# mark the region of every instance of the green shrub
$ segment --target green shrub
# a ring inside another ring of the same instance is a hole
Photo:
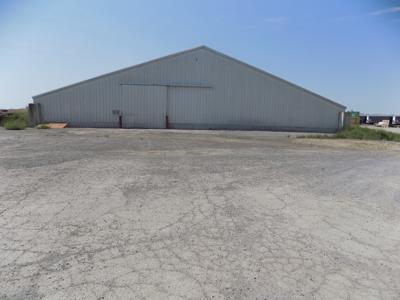
[[[26,128],[27,126],[26,121],[19,119],[9,119],[4,122],[4,127],[9,130],[22,130]]]
[[[38,129],[50,129],[49,125],[47,124],[39,124],[39,125],[35,127]]]
[[[361,127],[354,127],[352,128],[348,128],[344,129],[337,134],[336,136],[337,138],[346,139],[351,139],[372,140],[380,140],[393,141],[400,142],[400,134],[394,133],[379,129],[373,129]]]
[[[6,127],[6,123],[12,122],[7,126],[14,126],[12,125],[16,122],[19,125],[25,124],[23,129],[27,127],[28,118],[27,114],[27,110],[23,109],[19,109],[21,110],[15,110],[10,114],[5,117],[2,118],[0,125]],[[18,126],[21,127],[23,126]]]
[[[348,127],[343,129],[335,135],[306,135],[298,136],[298,138],[303,138],[334,139],[336,138],[341,139],[348,139],[371,140],[382,140],[400,142],[400,134],[387,131],[380,129],[373,129],[357,126],[355,127]]]
[[[23,109],[19,110],[18,110],[13,113],[14,118],[22,120],[26,122],[28,121],[28,119],[27,110]]]

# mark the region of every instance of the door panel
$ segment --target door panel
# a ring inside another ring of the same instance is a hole
[[[123,119],[123,128],[165,128],[166,104],[167,92],[167,88],[163,86],[149,86],[127,85],[122,87],[122,92],[121,111]]]
[[[197,124],[203,124],[212,123],[213,112],[211,108],[213,107],[212,94],[212,89],[206,88],[175,87],[174,87],[168,87],[168,115],[170,124],[172,128],[197,128]]]

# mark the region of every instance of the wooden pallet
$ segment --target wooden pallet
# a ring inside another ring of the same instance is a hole
[[[67,126],[67,123],[49,123],[47,124],[51,129],[55,129],[64,128]]]

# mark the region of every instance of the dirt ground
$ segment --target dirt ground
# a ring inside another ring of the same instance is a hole
[[[298,139],[287,133],[252,132],[78,129],[7,131],[0,128],[0,299],[236,299],[400,299],[400,147],[391,143]]]

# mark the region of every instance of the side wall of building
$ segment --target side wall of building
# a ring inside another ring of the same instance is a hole
[[[163,117],[168,115],[170,128],[208,128],[293,130],[333,132],[338,129],[340,112],[345,109],[338,105],[258,70],[206,49],[198,49],[111,74],[68,87],[34,98],[34,102],[41,104],[42,122],[68,122],[70,126],[87,127],[118,127],[118,118],[112,110],[120,110],[124,119],[124,127],[137,127],[164,128],[166,123]]]

